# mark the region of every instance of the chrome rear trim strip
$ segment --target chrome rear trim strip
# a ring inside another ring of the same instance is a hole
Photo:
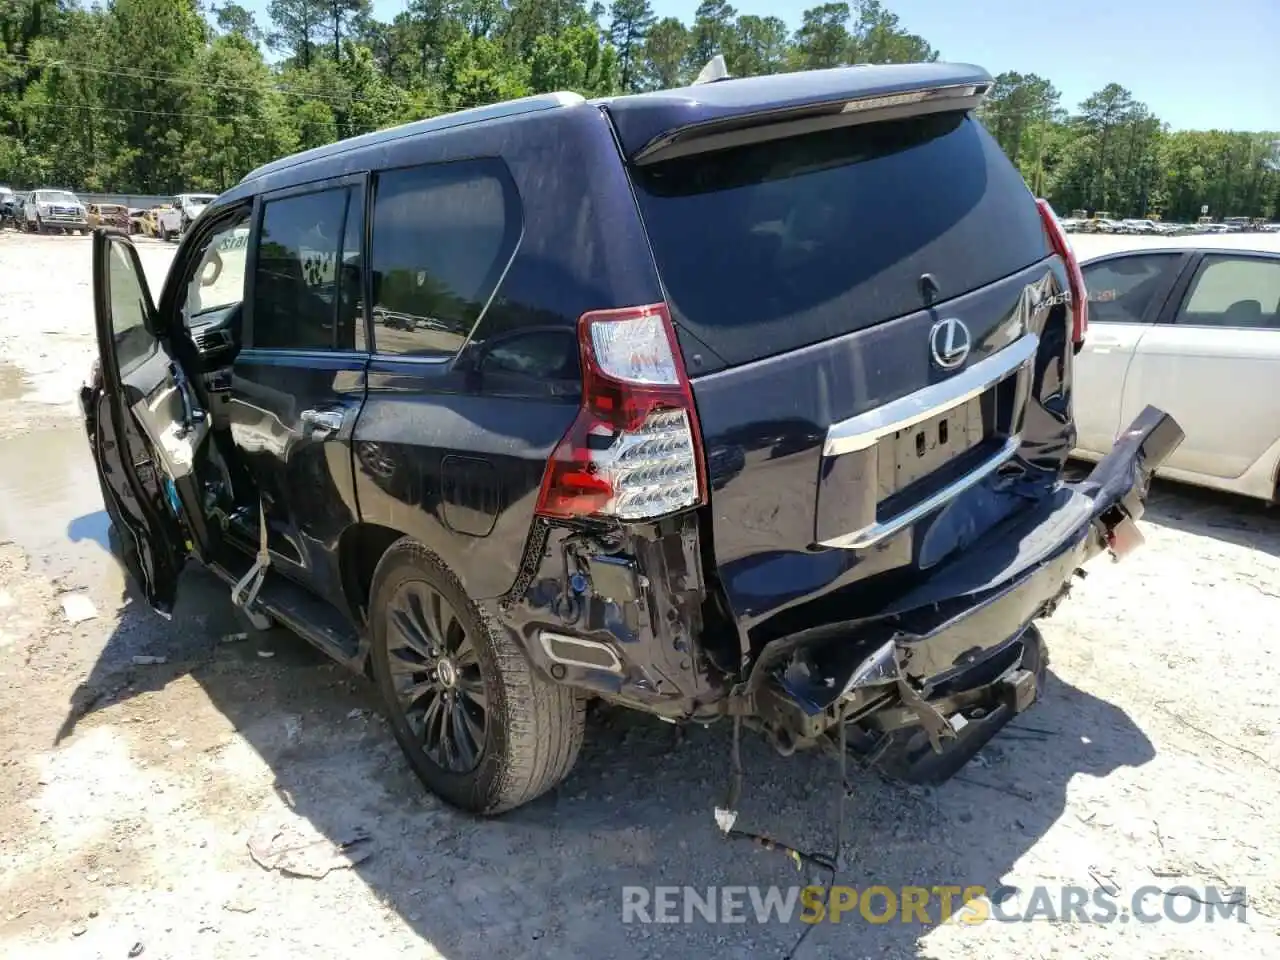
[[[973,470],[909,509],[887,520],[822,542],[822,546],[847,549],[860,549],[869,547],[907,528],[942,506],[992,473],[1011,458],[1020,445],[1020,437],[1016,435],[1009,438],[997,453],[981,463]]]
[[[824,444],[824,456],[836,456],[869,448],[888,435],[940,414],[977,396],[1035,358],[1040,341],[1035,333],[1028,333],[1015,342],[948,379],[830,426]]]

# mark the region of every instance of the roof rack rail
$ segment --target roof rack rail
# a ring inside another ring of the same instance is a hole
[[[240,182],[242,184],[296,165],[337,155],[369,145],[442,130],[467,124],[510,118],[556,108],[578,105],[586,102],[584,97],[574,92],[552,92],[475,107],[435,116],[337,141],[272,161],[248,173]]]

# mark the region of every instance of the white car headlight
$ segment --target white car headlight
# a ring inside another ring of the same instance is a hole
[[[38,213],[46,215],[50,212],[50,205],[46,203],[37,203],[36,208]]]

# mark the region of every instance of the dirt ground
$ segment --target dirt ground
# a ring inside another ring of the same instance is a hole
[[[720,839],[711,816],[726,784],[729,737],[724,725],[686,732],[615,710],[594,712],[580,764],[559,791],[498,821],[479,822],[447,809],[419,788],[380,717],[371,685],[330,665],[303,642],[279,630],[223,642],[243,627],[212,577],[190,571],[173,621],[162,621],[131,596],[106,547],[107,526],[72,396],[92,357],[89,239],[0,234],[0,956],[33,960],[60,958],[277,958],[780,957],[800,934],[801,924],[623,924],[622,885],[798,884],[807,881],[784,856]],[[813,929],[801,957],[1056,958],[1280,957],[1280,705],[1275,686],[1280,634],[1280,513],[1251,503],[1158,483],[1143,529],[1148,545],[1121,565],[1101,560],[1044,629],[1053,654],[1046,700],[1002,734],[960,778],[937,790],[903,790],[857,774],[846,810],[847,864],[842,884],[981,886],[1024,898],[1035,884],[1118,887],[1120,901],[1140,887],[1247,887],[1247,923],[940,922],[823,924]],[[783,759],[749,735],[741,825],[814,850],[829,847],[836,786],[831,762],[811,756]],[[368,859],[315,880],[259,867],[247,843],[279,831],[354,845]],[[140,250],[154,284],[161,280],[173,247],[144,240]],[[1199,905],[1180,894],[1169,901],[1184,916]]]

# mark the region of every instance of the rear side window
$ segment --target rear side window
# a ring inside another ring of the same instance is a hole
[[[522,229],[518,193],[503,162],[496,159],[476,159],[388,172],[376,177],[370,264],[374,289],[373,310],[375,348],[378,353],[452,359],[463,346],[514,253]]]
[[[360,238],[363,221],[363,193],[356,187],[343,187],[267,201],[264,205],[254,278],[251,347],[268,349],[351,350],[364,348]]]
[[[1204,258],[1190,291],[1174,321],[1178,324],[1256,329],[1280,330],[1280,259],[1212,255]]]
[[[936,280],[941,300],[955,297],[1002,278],[1047,257],[1050,253],[1036,206],[1019,173],[975,119],[955,113],[849,127],[700,154],[637,168],[634,174],[641,210],[675,319],[730,364],[748,362],[860,329],[921,309],[920,277],[927,272]]]
[[[1141,323],[1155,294],[1166,282],[1168,270],[1181,258],[1179,253],[1149,254],[1115,258],[1095,264],[1084,264],[1083,273],[1089,298],[1089,321],[1096,322]]]

